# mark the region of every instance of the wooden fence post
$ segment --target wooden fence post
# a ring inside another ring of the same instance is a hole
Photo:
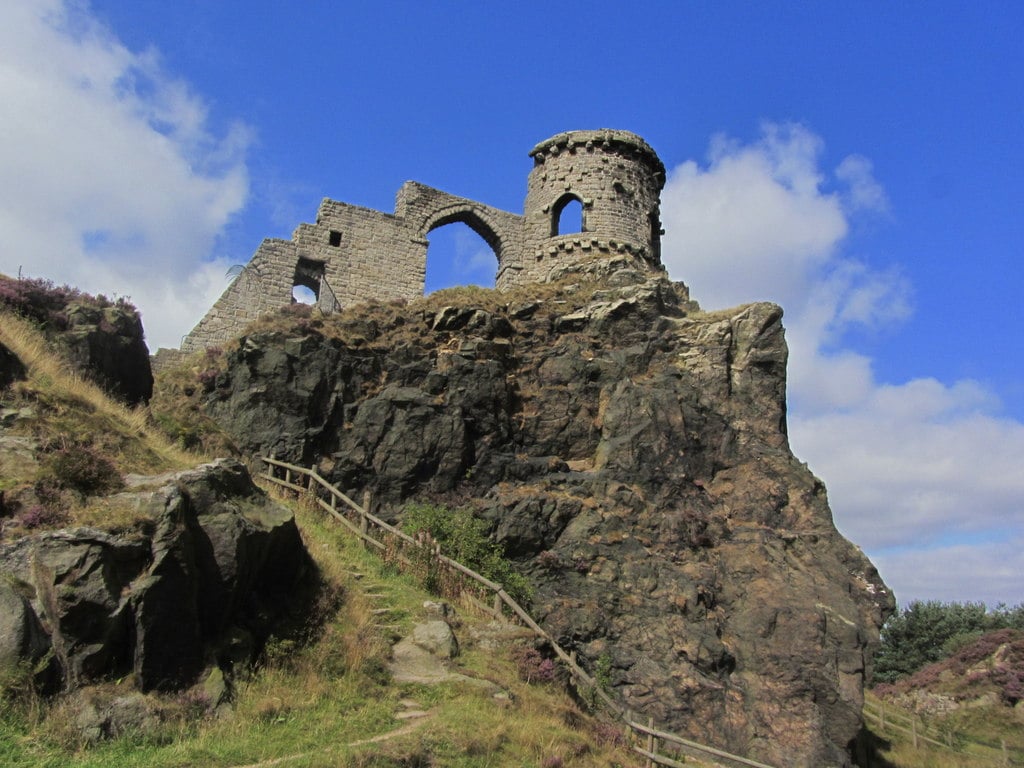
[[[880,701],[879,705],[880,715],[880,733],[884,734],[885,729],[886,725],[885,712],[885,705],[884,701]]]
[[[653,733],[649,732],[647,740],[647,751],[652,754],[655,754],[656,750],[656,741]],[[652,732],[654,729],[654,721],[653,717],[648,717],[648,727]],[[649,756],[647,763],[648,768],[654,768],[656,762],[651,758]]]
[[[364,511],[368,514],[372,514],[371,505],[371,493],[369,489],[365,489],[363,495],[363,507]]]
[[[493,599],[493,612],[496,617],[500,619],[502,616],[502,601],[499,593],[495,593]]]
[[[1001,738],[1002,764],[1004,766],[1010,766],[1009,756],[1006,744],[1005,738]]]
[[[917,749],[919,745],[918,741],[917,724],[917,720],[916,716],[912,716],[911,720],[912,742],[914,749]]]

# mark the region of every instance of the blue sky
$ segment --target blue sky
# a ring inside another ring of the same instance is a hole
[[[174,346],[225,286],[226,268],[247,261],[263,236],[287,237],[298,222],[311,220],[322,196],[390,211],[401,182],[411,179],[520,213],[532,144],[565,129],[611,127],[634,131],[650,142],[670,170],[663,201],[666,266],[707,309],[767,298],[784,305],[791,351],[791,433],[794,451],[826,480],[838,526],[873,558],[899,597],[1024,602],[1024,374],[1020,357],[1024,320],[1016,305],[1022,287],[1024,6],[1017,3],[660,3],[310,2],[8,0],[0,11],[0,271],[38,275],[132,298],[141,306],[151,346]],[[490,281],[493,269],[483,242],[455,226],[433,234],[427,278],[434,285]]]

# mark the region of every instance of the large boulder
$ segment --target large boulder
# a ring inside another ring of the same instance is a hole
[[[223,645],[240,634],[265,639],[275,620],[289,609],[295,585],[310,574],[310,562],[290,511],[270,500],[254,486],[244,466],[234,460],[220,460],[188,471],[154,478],[131,477],[132,488],[119,501],[136,505],[142,533],[121,537],[86,528],[45,533],[0,546],[0,579],[19,586],[19,592],[0,586],[0,600],[9,608],[0,627],[0,658],[38,659],[41,649],[52,646],[68,690],[90,680],[134,671],[141,689],[175,689],[194,683],[205,666],[215,662]]]

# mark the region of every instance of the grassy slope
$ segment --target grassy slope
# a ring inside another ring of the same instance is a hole
[[[911,717],[916,717],[918,733],[947,744],[953,748],[945,748],[921,742],[916,750],[912,742],[912,734],[889,727],[884,729],[875,721],[868,721],[874,734],[889,745],[880,753],[896,768],[928,768],[938,766],[1024,765],[1024,704],[1008,705],[1021,695],[1020,681],[1024,679],[1024,631],[1005,629],[983,635],[966,644],[947,658],[923,668],[913,675],[894,684],[881,685],[866,695],[867,710],[877,713],[883,705],[890,721],[909,730]],[[943,702],[956,702],[958,708],[944,711]],[[1008,763],[1003,760],[1002,744],[1007,748]],[[911,708],[921,711],[916,716]]]
[[[554,684],[527,684],[521,680],[507,650],[495,653],[468,644],[469,628],[486,620],[462,610],[460,668],[468,675],[486,678],[511,694],[504,703],[465,685],[447,684],[436,686],[391,683],[384,667],[391,645],[372,610],[385,594],[387,622],[407,631],[423,611],[423,602],[432,598],[405,576],[389,572],[383,563],[313,509],[296,506],[303,534],[332,592],[344,599],[325,602],[326,622],[317,640],[300,648],[284,640],[271,649],[269,662],[240,690],[233,714],[190,723],[172,723],[150,738],[125,738],[85,750],[75,744],[59,705],[51,709],[47,718],[11,708],[0,720],[0,764],[14,768],[34,766],[137,766],[149,768],[196,765],[237,767],[285,757],[289,766],[383,766],[416,765],[455,766],[631,766],[637,764],[626,749],[609,743],[610,729],[584,713]],[[430,714],[410,725],[397,717],[410,698]],[[399,734],[376,743],[357,744],[397,730]]]

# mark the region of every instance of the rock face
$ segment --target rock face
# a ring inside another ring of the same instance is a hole
[[[273,620],[287,608],[296,584],[309,572],[309,561],[290,511],[270,501],[254,486],[245,468],[236,461],[222,460],[185,472],[154,478],[134,477],[135,490],[123,495],[136,504],[145,534],[119,538],[86,528],[45,533],[0,546],[0,666],[20,659],[36,662],[52,649],[63,687],[69,690],[89,680],[134,672],[143,691],[173,689],[192,684],[206,666],[218,664],[230,672],[230,648],[241,634],[249,639],[265,637]]]
[[[148,402],[152,396],[153,376],[140,317],[134,309],[118,305],[100,307],[83,303],[70,303],[66,310],[67,328],[53,337],[56,346],[69,361],[114,396],[132,405]]]
[[[368,487],[379,501],[395,504],[417,495],[473,506],[530,576],[536,590],[532,611],[550,632],[592,669],[610,666],[610,683],[627,706],[674,730],[780,766],[845,766],[861,724],[862,688],[881,623],[894,603],[870,561],[834,529],[823,485],[789,450],[786,428],[785,380],[787,353],[779,306],[764,303],[702,314],[680,284],[603,263],[604,274],[580,272],[541,300],[497,294],[470,304],[374,305],[331,321],[329,331],[278,332],[246,337],[209,390],[207,408],[246,449],[311,463],[351,494]]]

